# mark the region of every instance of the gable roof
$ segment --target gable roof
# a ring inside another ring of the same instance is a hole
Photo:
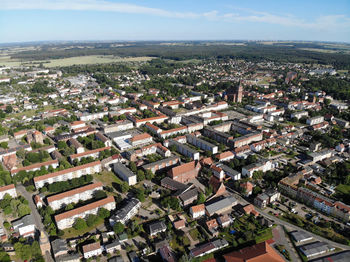
[[[265,261],[274,262],[282,262],[284,261],[274,249],[265,241],[264,242],[248,247],[244,248],[240,250],[229,253],[225,255],[224,256],[226,262],[267,262]]]

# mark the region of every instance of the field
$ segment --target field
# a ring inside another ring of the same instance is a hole
[[[350,185],[340,184],[336,187],[336,190],[345,195],[350,195]]]
[[[57,59],[53,59],[45,61],[27,61],[23,62],[17,59],[11,59],[10,56],[0,56],[0,66],[18,66],[22,64],[25,65],[38,65],[42,63],[44,67],[50,68],[54,67],[67,66],[83,64],[98,64],[118,62],[139,62],[148,61],[152,59],[152,57],[127,57],[123,58],[110,55],[92,55],[88,56],[81,56],[65,58]]]

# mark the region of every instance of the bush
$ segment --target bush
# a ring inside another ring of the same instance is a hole
[[[73,228],[80,231],[81,230],[83,230],[87,228],[87,225],[85,220],[81,218],[77,218],[73,226]]]

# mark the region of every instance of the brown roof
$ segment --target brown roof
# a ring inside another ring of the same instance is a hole
[[[109,203],[114,202],[114,198],[113,196],[109,196],[109,197],[103,199],[74,209],[72,210],[67,211],[63,213],[59,214],[55,216],[55,221],[57,222],[63,219],[65,219],[69,217],[73,217],[74,215],[81,214],[89,210],[91,210],[105,205]]]
[[[228,262],[279,262],[283,262],[284,261],[274,249],[273,249],[266,241],[261,243],[232,252],[225,255],[224,256],[225,261]]]
[[[176,176],[183,173],[188,172],[196,168],[195,161],[191,161],[191,162],[183,164],[179,166],[173,167],[170,171],[170,173],[174,176]]]
[[[195,213],[200,212],[205,210],[205,206],[204,204],[200,204],[198,205],[192,206],[191,208],[193,213]]]
[[[33,178],[34,182],[35,182],[48,179],[49,178],[65,174],[71,172],[72,172],[85,168],[96,166],[101,164],[100,161],[97,161],[93,162],[78,166],[62,170],[52,173],[47,174],[42,176],[36,177]]]
[[[151,136],[147,133],[141,133],[143,134],[136,135],[130,139],[132,142],[133,142],[146,139],[151,138]]]
[[[215,157],[220,160],[220,159],[224,159],[229,157],[233,157],[234,156],[233,152],[229,151],[227,151],[220,154],[217,154]]]
[[[14,184],[9,184],[11,185],[8,185],[0,187],[0,192],[6,191],[12,189],[16,188],[15,187]]]
[[[111,147],[101,147],[103,148],[99,148],[97,149],[91,150],[76,154],[70,155],[71,160],[72,159],[85,156],[88,155],[94,154],[105,150],[109,150]]]
[[[48,197],[47,198],[47,202],[50,203],[54,201],[62,199],[66,197],[72,196],[76,194],[77,194],[100,187],[101,187],[104,185],[100,182],[96,182],[98,183],[89,184],[85,186],[81,187],[71,190],[58,194]]]
[[[40,163],[38,163],[27,166],[12,170],[11,173],[12,175],[17,173],[23,170],[26,171],[31,170],[36,168],[40,168],[40,167],[54,164],[58,163],[58,160],[51,160],[46,162]]]
[[[83,253],[85,253],[95,250],[100,249],[101,247],[99,242],[95,242],[95,243],[88,244],[83,246],[82,249],[83,247]]]

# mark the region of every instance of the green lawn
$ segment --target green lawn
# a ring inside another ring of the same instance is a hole
[[[114,183],[120,184],[123,182],[111,171],[103,171],[100,173],[95,173],[93,176],[95,179],[101,182],[106,186],[114,187],[111,185]]]
[[[350,195],[350,185],[340,184],[336,187],[336,191],[338,191],[343,194],[346,195]]]
[[[64,231],[64,235],[61,237],[66,239],[68,238],[71,238],[83,235],[88,232],[92,230],[93,230],[99,226],[104,223],[104,220],[100,218],[97,218],[95,224],[83,230],[77,230],[72,227],[73,228],[69,228],[62,231]]]
[[[190,229],[189,233],[191,237],[194,241],[197,241],[201,236],[197,228],[195,228],[191,230]]]

